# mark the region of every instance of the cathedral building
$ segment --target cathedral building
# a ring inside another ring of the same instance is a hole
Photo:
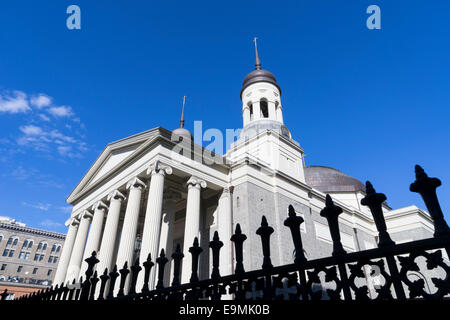
[[[69,196],[67,202],[74,207],[66,223],[68,231],[55,277],[54,284],[71,282],[83,276],[88,264],[83,261],[95,250],[100,261],[95,267],[101,275],[106,267],[110,271],[116,264],[119,269],[127,262],[129,267],[137,258],[142,264],[150,253],[154,261],[163,248],[168,259],[179,244],[184,254],[181,271],[181,283],[189,282],[191,272],[191,255],[188,250],[197,236],[202,249],[199,270],[200,279],[206,279],[211,275],[212,261],[208,244],[216,230],[224,244],[220,252],[220,272],[222,276],[234,273],[235,261],[231,237],[238,222],[248,238],[244,243],[244,267],[246,271],[260,269],[262,262],[261,239],[254,233],[259,228],[263,214],[274,229],[271,240],[272,263],[276,266],[293,263],[294,249],[290,233],[283,223],[287,216],[288,205],[292,205],[305,221],[300,227],[306,258],[310,259],[331,256],[332,242],[326,219],[318,215],[325,205],[325,194],[330,194],[335,203],[343,209],[339,221],[342,243],[347,253],[377,247],[377,230],[369,209],[360,203],[365,194],[365,186],[358,180],[336,169],[322,166],[305,166],[303,159],[304,150],[292,137],[288,127],[284,124],[283,111],[282,90],[272,72],[262,69],[255,42],[256,68],[245,77],[241,91],[243,127],[239,137],[224,155],[215,155],[216,161],[203,161],[204,148],[194,143],[190,132],[184,128],[184,103],[180,128],[172,131],[158,127],[108,144]],[[393,209],[385,203],[383,207],[389,234],[398,243],[432,237],[433,225],[429,215],[415,206]],[[153,268],[150,277],[150,287],[154,288],[157,268]],[[165,283],[170,286],[169,275],[174,267],[168,262]],[[142,288],[143,278],[139,276],[136,288]]]

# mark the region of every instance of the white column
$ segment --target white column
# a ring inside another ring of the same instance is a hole
[[[80,218],[80,223],[71,256],[66,278],[66,282],[68,281],[72,282],[74,278],[77,282],[80,276],[85,276],[80,274],[80,269],[85,248],[88,233],[90,224],[92,219],[92,214],[88,210],[84,210]]]
[[[275,102],[269,101],[268,102],[268,109],[269,119],[272,120],[277,120],[277,118],[275,106]]]
[[[100,246],[100,242],[102,234],[104,219],[108,206],[104,203],[102,201],[98,201],[93,205],[92,209],[94,212],[91,227],[89,233],[85,251],[84,252],[84,256],[82,261],[82,265],[80,273],[82,276],[87,271],[88,265],[84,260],[90,257],[95,250],[98,259]]]
[[[167,256],[170,257],[173,252],[173,237],[175,218],[175,202],[181,199],[181,194],[170,189],[164,196],[165,200],[163,208],[162,222],[161,227],[160,237],[159,252],[163,247]],[[164,279],[164,284],[166,287],[170,286],[170,281],[172,277],[172,259],[167,258],[170,259],[165,266]]]
[[[193,176],[187,181],[188,191],[186,213],[185,226],[183,250],[184,256],[182,268],[181,283],[188,283],[191,275],[192,258],[188,248],[192,246],[195,237],[199,237],[200,229],[200,194],[201,188],[206,188],[207,185],[205,181]]]
[[[114,266],[113,256],[118,235],[118,230],[121,206],[123,201],[127,198],[119,191],[115,190],[108,195],[108,201],[110,201],[110,205],[106,220],[103,237],[101,242],[99,256],[98,255],[99,262],[96,268],[99,276],[104,272],[105,268],[108,268],[108,272],[110,272]]]
[[[150,165],[147,171],[151,176],[146,212],[144,224],[143,234],[139,261],[144,262],[147,258],[149,253],[151,254],[152,260],[156,260],[158,253],[161,229],[162,209],[165,174],[172,174],[172,168],[164,165],[157,160],[155,163]],[[155,283],[156,268],[152,268],[149,280],[149,284],[150,290],[154,289]],[[144,274],[142,271],[137,278],[137,293],[141,290],[144,283]]]
[[[64,244],[59,261],[58,267],[55,276],[54,280],[54,284],[60,286],[65,280],[67,271],[76,237],[79,225],[79,220],[72,218],[70,222],[68,232]]]
[[[243,109],[243,126],[245,127],[250,121],[250,110],[248,106],[246,104]]]
[[[110,203],[110,204],[106,220],[98,258],[99,262],[96,268],[99,277],[102,274],[107,267],[108,273],[114,268],[114,258],[119,229],[119,221],[122,202],[127,198],[119,191],[115,190],[109,194],[107,199]],[[108,281],[104,293],[106,298],[109,288],[109,283]],[[96,294],[98,295],[101,286],[97,285],[96,290]]]
[[[253,120],[257,120],[261,118],[261,113],[260,104],[260,100],[253,102]]]
[[[280,104],[276,109],[277,116],[277,120],[282,123],[283,123],[283,121],[282,108]]]
[[[141,200],[142,194],[142,190],[145,189],[145,183],[136,177],[126,184],[127,189],[130,189],[128,197],[128,201],[123,224],[118,253],[117,258],[117,266],[119,270],[123,267],[125,262],[128,262],[129,267],[134,263],[133,259],[138,223]],[[125,286],[125,295],[128,291],[130,277],[128,277]],[[117,294],[119,287],[118,284],[115,289],[115,293]]]
[[[224,244],[220,251],[220,274],[224,276],[232,274],[232,247],[230,239],[232,235],[232,226],[233,224],[231,215],[232,205],[232,196],[228,188],[225,188],[222,193],[219,199],[218,206],[218,229],[219,237]]]

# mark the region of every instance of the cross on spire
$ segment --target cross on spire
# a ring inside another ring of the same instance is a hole
[[[257,39],[259,38],[255,37],[254,36],[253,43],[254,41],[255,51],[255,69],[257,70],[261,70],[261,63],[259,58],[257,44]]]

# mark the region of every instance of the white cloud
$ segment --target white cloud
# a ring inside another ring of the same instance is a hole
[[[42,135],[43,133],[42,129],[40,127],[32,125],[28,125],[26,126],[21,126],[19,129],[26,135]]]
[[[40,109],[44,107],[50,106],[52,102],[52,98],[44,94],[40,94],[37,96],[35,96],[30,99],[30,104]]]
[[[39,114],[39,116],[41,119],[42,120],[48,122],[50,121],[50,118],[47,116],[43,114]]]
[[[43,211],[47,211],[52,207],[51,204],[47,203],[41,203],[31,204],[26,202],[22,202],[22,205],[29,207],[30,207]]]
[[[75,115],[74,114],[71,107],[67,106],[60,106],[58,107],[50,107],[48,110],[49,113],[56,117],[69,117],[73,115]]]
[[[15,96],[4,96],[0,95],[0,112],[4,112],[13,114],[16,113],[24,113],[30,110],[32,110],[31,109],[28,103],[27,96],[24,92],[20,91],[14,91],[13,94]]]
[[[70,146],[58,146],[57,149],[59,154],[63,156],[69,155],[71,150],[72,150],[72,147]]]
[[[63,224],[49,219],[46,219],[39,223],[40,226],[47,228],[58,228],[63,226]]]

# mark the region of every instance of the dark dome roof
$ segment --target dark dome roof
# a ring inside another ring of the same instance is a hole
[[[330,192],[354,192],[361,191],[365,192],[365,187],[363,183],[357,179],[347,175],[340,171],[330,167],[320,166],[310,166],[304,168],[306,183],[310,186],[319,190],[320,191],[325,193]]]
[[[241,95],[242,97],[242,93],[245,89],[245,88],[254,83],[261,82],[267,82],[272,84],[276,86],[280,92],[281,95],[281,90],[278,84],[274,75],[270,72],[269,71],[260,69],[256,69],[251,72],[245,77],[241,91]]]

